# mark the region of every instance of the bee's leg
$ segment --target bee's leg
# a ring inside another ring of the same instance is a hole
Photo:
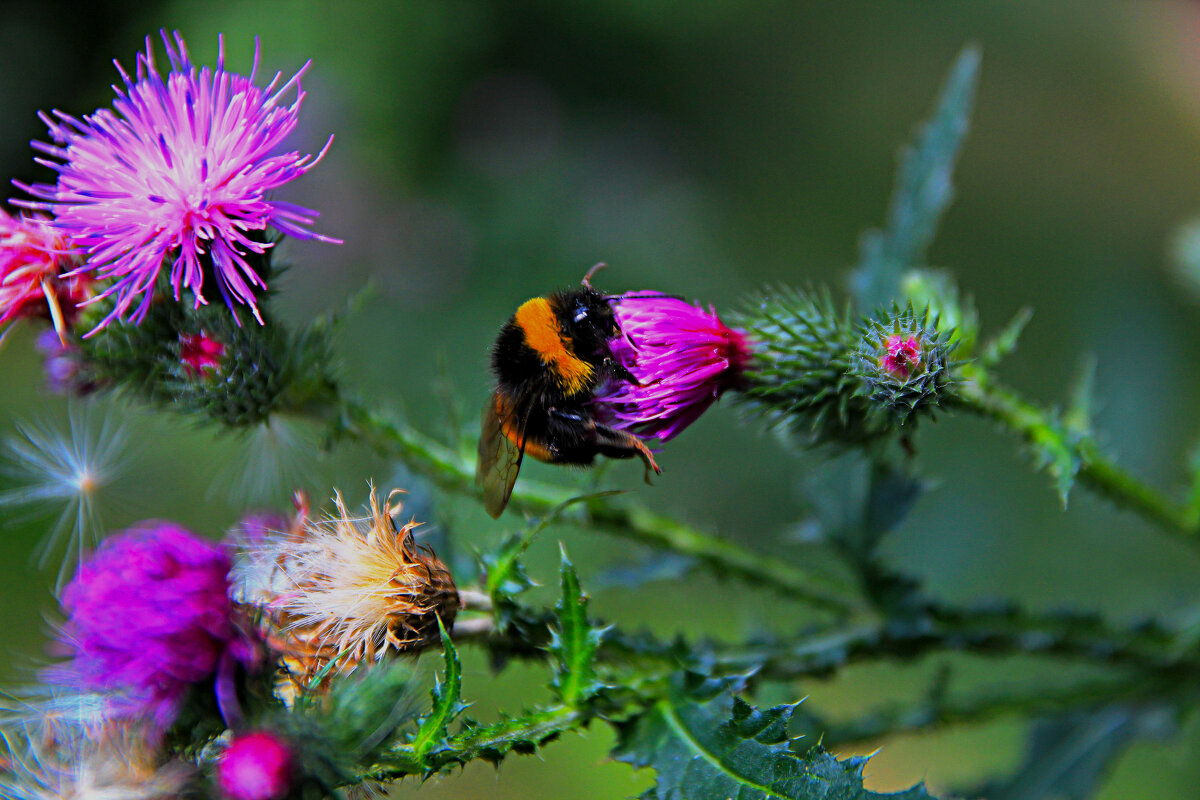
[[[608,457],[621,458],[629,458],[636,455],[643,460],[645,467],[645,483],[651,484],[650,478],[651,470],[656,474],[661,474],[662,470],[655,461],[652,453],[642,440],[628,432],[615,430],[602,425],[596,424],[594,428],[595,432],[595,444],[598,452]]]
[[[627,370],[624,366],[619,363],[611,356],[603,358],[602,369],[610,374],[634,386],[642,386],[634,375]]]

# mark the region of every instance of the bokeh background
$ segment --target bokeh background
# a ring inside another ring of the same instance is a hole
[[[198,62],[211,63],[222,31],[231,65],[248,70],[255,36],[262,41],[263,73],[292,73],[311,57],[298,148],[315,152],[331,132],[336,140],[324,163],[288,189],[286,198],[322,210],[318,230],[345,239],[341,247],[293,242],[278,304],[296,323],[345,304],[369,282],[375,288],[349,317],[338,340],[345,382],[436,434],[473,424],[487,391],[486,350],[498,327],[522,299],[576,282],[593,262],[609,262],[598,283],[610,292],[652,287],[733,310],[746,292],[770,283],[841,285],[861,231],[882,221],[899,147],[928,110],[948,64],[967,41],[983,46],[983,68],[973,125],[957,174],[958,195],[931,253],[935,265],[952,268],[993,332],[1025,304],[1037,311],[1019,351],[1001,370],[1018,389],[1047,404],[1065,400],[1067,379],[1086,352],[1098,357],[1099,430],[1125,466],[1166,488],[1182,490],[1200,402],[1200,304],[1171,266],[1172,239],[1179,226],[1200,213],[1200,5],[1179,0],[677,3],[652,0],[437,2],[115,2],[6,2],[0,15],[0,176],[46,181],[27,143],[44,135],[38,109],[86,113],[109,102],[114,56],[130,67],[146,33],[178,28]],[[1012,441],[977,419],[944,418],[920,431],[920,464],[939,484],[886,544],[888,557],[950,601],[1013,596],[1036,608],[1096,609],[1121,622],[1160,610],[1181,618],[1200,611],[1200,565],[1194,553],[1078,491],[1066,512]],[[120,406],[111,411],[137,448],[105,520],[114,529],[144,517],[171,517],[216,537],[249,506],[286,505],[285,483],[300,483],[321,498],[335,485],[361,500],[367,483],[420,485],[353,447],[320,459],[302,427],[244,440]],[[797,486],[819,466],[724,405],[717,407],[662,454],[665,473],[653,489],[639,488],[640,466],[616,465],[603,481],[636,488],[641,500],[736,541],[806,559],[794,531],[807,514]],[[569,529],[562,533],[601,614],[628,627],[728,636],[799,624],[803,613],[736,585],[696,577],[630,589],[602,587],[605,569],[640,555],[621,541]],[[524,758],[397,791],[444,798],[629,797],[646,788],[649,778],[604,760],[611,735],[600,725]],[[1015,766],[1024,747],[1022,720],[1003,718],[987,724],[887,741],[868,769],[868,787],[889,791],[922,779],[941,789],[967,786]],[[48,523],[2,510],[0,612],[6,634],[0,680],[20,682],[43,653],[54,571],[33,566],[30,556]],[[1187,723],[1176,737],[1136,745],[1118,762],[1103,797],[1173,797],[1192,792],[1200,777],[1200,727]],[[915,692],[944,661],[853,669],[836,680],[798,684],[793,691],[837,716]],[[31,333],[18,330],[0,351],[0,434],[24,420],[65,421],[67,401],[46,393]],[[494,680],[477,654],[468,656],[466,690],[480,716],[544,697],[541,669],[518,666]],[[442,500],[429,511],[459,562],[517,524]],[[991,683],[1026,679],[1034,667],[955,659],[957,673]],[[279,476],[247,456],[290,434],[299,473]],[[534,572],[551,582],[555,548],[549,536],[534,555]],[[528,474],[559,480],[561,472],[534,463]]]

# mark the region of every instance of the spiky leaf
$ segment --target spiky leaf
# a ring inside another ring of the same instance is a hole
[[[949,71],[930,119],[919,127],[914,142],[903,150],[884,230],[868,231],[861,240],[859,265],[851,277],[851,286],[862,308],[870,308],[899,299],[903,270],[923,264],[926,251],[933,239],[941,216],[953,199],[952,173],[967,132],[981,55],[977,48],[968,46],[960,53]]]
[[[993,367],[1015,350],[1022,332],[1033,316],[1033,308],[1023,307],[1007,324],[1004,328],[981,349],[979,360],[980,365],[986,368]]]
[[[444,671],[441,679],[436,679],[431,692],[431,710],[419,719],[417,729],[412,738],[411,745],[417,763],[425,763],[428,756],[435,754],[446,748],[448,739],[448,726],[467,706],[461,700],[461,664],[455,647],[439,618],[438,624],[444,653]]]
[[[788,738],[788,724],[796,705],[784,705],[764,710],[756,709],[724,690],[710,699],[691,691],[686,676],[674,677],[668,694],[644,715],[622,726],[614,757],[637,767],[650,767],[656,771],[656,786],[642,796],[650,800],[769,800],[872,800],[876,799],[917,800],[931,797],[921,784],[897,794],[879,794],[863,787],[864,757],[839,760],[818,746],[800,752]]]
[[[563,550],[560,574],[562,594],[556,608],[557,628],[554,632],[549,650],[556,662],[556,672],[551,687],[565,705],[574,706],[584,703],[598,691],[601,685],[596,676],[595,661],[603,630],[592,626],[587,616],[587,598],[581,589],[576,571]]]

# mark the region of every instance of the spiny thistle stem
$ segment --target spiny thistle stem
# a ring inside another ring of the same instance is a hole
[[[724,573],[777,591],[819,607],[844,614],[867,613],[863,601],[856,598],[853,589],[781,559],[757,553],[640,506],[616,506],[595,500],[586,505],[592,523],[615,535],[696,558]],[[478,495],[473,476],[474,464],[443,445],[350,399],[342,403],[338,433],[362,441],[380,452],[404,460],[407,465],[450,492]],[[509,505],[523,512],[546,515],[571,499],[574,494],[570,489],[522,480],[513,494]]]
[[[1133,476],[1100,453],[1091,439],[1085,438],[1077,444],[1060,441],[1061,446],[1075,449],[1080,459],[1078,479],[1096,493],[1139,515],[1151,523],[1195,546],[1200,544],[1199,529],[1185,507]],[[1062,434],[1047,412],[1025,401],[1012,391],[996,385],[979,368],[963,367],[963,375],[969,378],[958,388],[957,399],[960,406],[975,413],[995,420],[1023,437],[1026,441],[1035,446],[1048,440],[1062,440]]]

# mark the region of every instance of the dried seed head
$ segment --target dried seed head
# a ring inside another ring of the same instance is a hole
[[[334,494],[335,513],[322,520],[309,520],[303,501],[298,503],[298,515],[288,531],[257,532],[244,543],[246,556],[235,572],[240,600],[261,606],[268,639],[280,653],[295,689],[314,688],[332,674],[346,674],[363,662],[376,662],[391,653],[415,652],[439,642],[438,618],[449,628],[461,603],[449,570],[428,548],[417,545],[411,532],[419,524],[412,520],[398,528],[392,517],[400,512],[400,505],[390,502],[400,491],[393,491],[382,508],[372,488],[368,516],[351,517],[339,492]]]

